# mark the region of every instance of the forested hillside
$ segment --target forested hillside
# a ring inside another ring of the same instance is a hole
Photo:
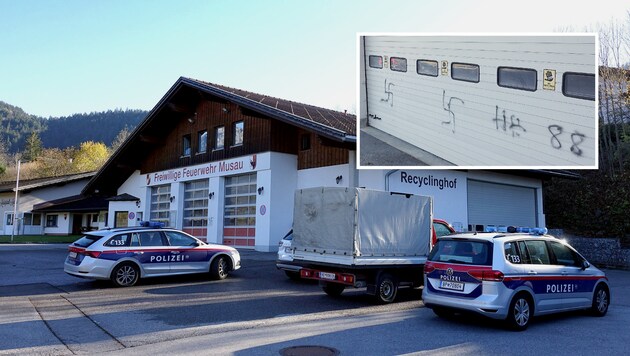
[[[100,112],[77,114],[65,117],[51,117],[47,119],[25,113],[21,108],[0,101],[0,141],[7,153],[12,154],[23,151],[26,146],[26,141],[33,133],[37,133],[44,148],[54,148],[65,149],[71,147],[78,147],[84,142],[88,141],[101,142],[109,146],[124,127],[132,130],[146,116],[147,112],[142,110],[123,110],[119,109]]]
[[[9,153],[14,153],[23,149],[25,146],[26,139],[30,136],[31,132],[40,132],[44,130],[46,122],[43,118],[27,114],[20,108],[0,101],[0,144],[3,144],[5,150]]]
[[[88,141],[101,142],[110,146],[118,133],[125,127],[131,130],[137,126],[142,120],[148,112],[140,110],[123,110],[117,109],[104,112],[96,112],[80,114],[64,117],[46,119],[47,129],[40,134],[44,148],[57,148],[76,147],[82,143]]]

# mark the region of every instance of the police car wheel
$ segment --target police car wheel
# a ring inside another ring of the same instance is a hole
[[[602,284],[597,286],[594,294],[591,311],[596,316],[602,316],[606,315],[610,301],[610,297],[609,290]]]
[[[139,269],[134,265],[130,263],[124,263],[115,267],[112,272],[111,279],[114,285],[118,287],[129,287],[135,285],[139,279]]]
[[[210,274],[213,279],[220,280],[227,278],[229,269],[229,265],[227,261],[225,256],[218,256],[212,263],[210,270]]]
[[[322,287],[323,291],[328,295],[334,297],[339,297],[345,289],[345,285],[336,283],[329,283],[323,282]]]
[[[395,279],[390,275],[385,273],[380,276],[378,280],[376,294],[377,301],[380,303],[390,303],[395,300],[398,288],[398,285]]]
[[[531,299],[527,295],[523,294],[517,294],[513,299],[511,303],[508,312],[507,322],[509,327],[517,331],[521,331],[525,330],[528,326],[533,315],[533,311]]]

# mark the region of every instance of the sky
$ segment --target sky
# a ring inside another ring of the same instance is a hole
[[[531,0],[524,2],[499,1],[315,0],[177,0],[119,0],[97,1],[71,0],[0,0],[0,100],[19,107],[28,113],[44,117],[68,116],[77,113],[122,109],[151,110],[181,75],[187,77],[331,109],[356,113],[357,32],[453,33],[474,32],[492,33],[499,32],[519,33],[593,30],[599,24],[627,20],[630,4],[626,1],[547,1]]]

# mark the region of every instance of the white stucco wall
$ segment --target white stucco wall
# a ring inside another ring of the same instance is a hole
[[[61,185],[55,185],[39,188],[25,192],[21,190],[18,197],[17,214],[18,217],[22,217],[25,212],[31,212],[34,205],[45,202],[78,195],[87,183],[88,179],[84,179]],[[42,214],[42,223],[41,227],[28,227],[28,231],[22,227],[21,222],[16,233],[19,234],[23,232],[29,234],[67,234],[71,232],[71,218],[69,213],[64,222],[63,214],[59,214],[58,223],[58,227],[45,227],[46,214]],[[11,234],[13,227],[6,224],[6,213],[13,213],[15,198],[15,193],[0,193],[0,234]],[[25,188],[22,185],[21,189]]]
[[[471,171],[463,172],[451,170],[360,170],[358,186],[373,189],[384,190],[430,196],[434,197],[434,217],[445,220],[457,227],[466,229],[468,224],[468,207],[467,180],[471,179],[485,182],[527,187],[535,189],[537,206],[535,207],[539,226],[545,226],[545,217],[543,212],[542,195],[542,181],[538,179],[484,171]],[[440,182],[444,183],[440,189]]]
[[[295,167],[297,167],[297,157],[292,155],[285,155],[275,154],[272,158],[271,173],[272,171],[271,192],[271,203],[267,210],[269,214],[269,232],[270,230],[268,249],[270,251],[277,251],[279,241],[281,240],[292,227],[292,222],[294,199],[294,192],[297,186],[298,173]]]
[[[354,182],[354,178],[355,171],[350,169],[350,165],[346,164],[338,165],[325,167],[300,170],[297,173],[297,189],[316,187],[320,186],[337,187],[348,187]],[[336,178],[341,176],[341,180],[337,183]]]

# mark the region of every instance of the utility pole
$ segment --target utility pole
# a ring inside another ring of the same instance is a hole
[[[18,221],[17,217],[18,195],[19,184],[20,170],[21,161],[19,159],[17,162],[17,175],[16,182],[15,195],[14,206],[12,226],[11,243],[15,242],[14,241],[14,237],[16,228],[17,221]]]

